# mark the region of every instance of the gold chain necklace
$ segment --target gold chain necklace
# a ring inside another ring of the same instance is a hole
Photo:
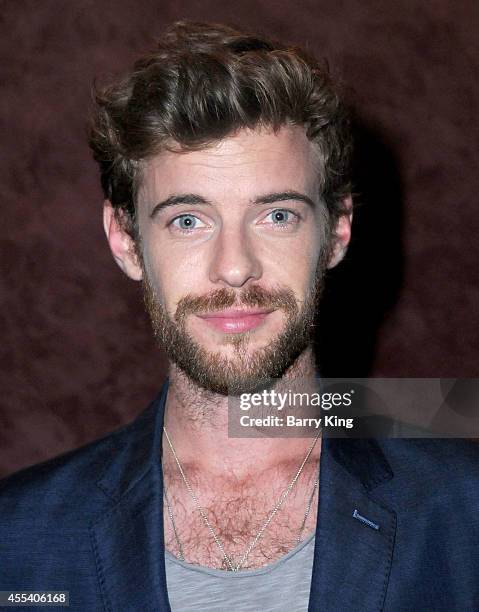
[[[239,571],[243,566],[251,552],[281,507],[298,480],[316,444],[321,432],[316,435],[294,477],[288,486],[283,492],[275,506],[264,523],[241,558],[238,564],[234,565],[230,557],[227,555],[223,545],[212,526],[207,516],[205,511],[201,506],[186,476],[170,438],[165,427],[163,428],[167,441],[185,485],[213,539],[218,547],[227,566],[230,571]],[[301,534],[309,514],[315,490],[319,483],[319,474],[308,504],[298,537],[298,543],[300,540]],[[168,511],[173,527],[175,537],[179,546],[180,553],[184,561],[184,555],[173,518],[172,512],[168,497],[166,497]]]

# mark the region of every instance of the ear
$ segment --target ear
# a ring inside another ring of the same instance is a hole
[[[327,268],[334,268],[345,256],[351,236],[351,229],[353,213],[352,196],[349,195],[343,199],[343,203],[348,211],[339,218],[335,229],[333,238],[334,242],[333,250]]]
[[[116,262],[125,274],[134,280],[142,280],[142,270],[137,257],[133,240],[120,225],[110,202],[105,199],[103,211],[103,222],[104,228],[111,251]]]

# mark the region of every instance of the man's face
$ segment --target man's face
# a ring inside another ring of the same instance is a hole
[[[327,216],[325,206],[319,199],[317,152],[300,127],[284,127],[279,132],[243,130],[208,148],[191,152],[164,152],[145,164],[138,200],[138,219],[145,300],[157,337],[170,358],[198,384],[217,393],[238,393],[249,388],[259,379],[281,376],[311,341],[312,326],[324,270],[324,253],[328,246]]]

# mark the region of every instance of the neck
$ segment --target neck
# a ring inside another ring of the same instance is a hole
[[[261,470],[296,461],[303,456],[312,438],[233,438],[228,436],[228,397],[202,389],[173,364],[170,368],[169,385],[165,417],[165,425],[183,465],[187,464],[204,473],[219,474],[229,473],[236,479],[245,479]],[[283,380],[302,378],[313,378],[316,372],[313,351],[309,347],[297,359],[284,374]],[[319,456],[320,439],[315,447],[315,455]]]

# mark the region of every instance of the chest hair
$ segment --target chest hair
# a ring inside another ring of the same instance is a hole
[[[291,470],[287,470],[288,478],[278,477],[268,483],[230,482],[223,478],[206,483],[200,479],[191,480],[191,485],[213,529],[233,563],[238,562],[266,521],[292,479]],[[317,464],[307,465],[286,499],[249,555],[242,569],[254,569],[278,560],[298,544],[298,534],[302,528],[301,541],[315,531],[317,514],[318,487],[314,488],[314,483],[317,477]],[[186,562],[219,569],[228,569],[220,550],[181,479],[173,472],[165,475],[167,493],[177,533]],[[181,554],[165,500],[164,505],[165,548],[177,558]],[[306,510],[311,499],[311,507],[303,528]]]

